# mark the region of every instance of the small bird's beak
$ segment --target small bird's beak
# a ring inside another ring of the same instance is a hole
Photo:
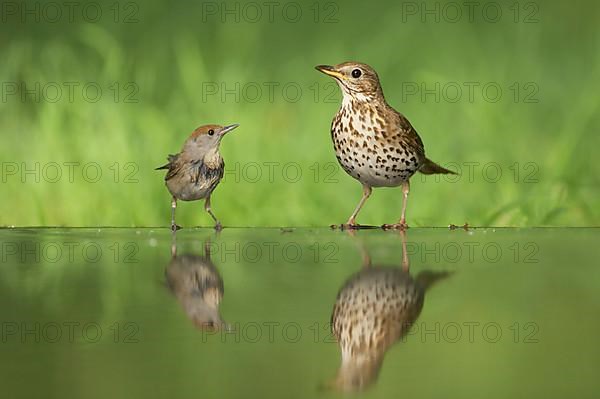
[[[332,77],[340,79],[345,79],[345,76],[341,73],[336,70],[333,66],[325,65],[319,65],[314,68],[321,72]]]
[[[224,127],[220,130],[219,134],[222,136],[238,127],[240,125],[238,124],[233,124]]]

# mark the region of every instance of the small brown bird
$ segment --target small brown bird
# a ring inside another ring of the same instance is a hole
[[[217,230],[222,228],[221,224],[211,210],[210,199],[212,193],[224,175],[224,161],[219,151],[221,140],[225,134],[238,127],[237,123],[229,126],[207,125],[197,128],[185,142],[180,153],[168,156],[168,163],[155,170],[168,169],[165,179],[166,185],[172,196],[172,208],[171,227],[173,231],[180,228],[175,222],[175,212],[177,204],[177,200],[190,201],[205,199],[205,209],[213,219]]]
[[[343,227],[352,228],[360,227],[356,222],[357,215],[372,191],[372,187],[394,187],[402,185],[403,193],[402,216],[397,224],[385,224],[383,228],[407,228],[406,217],[406,208],[409,189],[409,179],[417,171],[426,174],[455,174],[426,158],[423,144],[417,132],[406,118],[387,104],[377,74],[374,69],[364,63],[346,62],[335,66],[319,65],[316,69],[334,78],[342,90],[343,98],[341,106],[332,122],[331,133],[337,158],[343,170],[363,184],[363,194],[361,200],[347,222]]]
[[[220,330],[229,328],[222,319],[218,309],[224,293],[224,285],[220,274],[211,260],[210,247],[210,242],[205,242],[204,256],[200,256],[191,254],[177,255],[176,245],[174,236],[172,248],[172,258],[165,272],[167,283],[170,289],[180,303],[187,316],[200,330]]]
[[[407,333],[420,314],[422,309],[426,290],[436,282],[448,276],[449,272],[422,271],[414,280],[409,273],[409,266],[406,248],[406,240],[403,235],[403,257],[402,268],[385,266],[373,266],[367,252],[363,249],[363,269],[349,278],[338,293],[331,317],[332,331],[341,349],[341,362],[336,379],[329,385],[336,389],[345,392],[353,392],[365,390],[376,381],[386,353],[397,341]]]

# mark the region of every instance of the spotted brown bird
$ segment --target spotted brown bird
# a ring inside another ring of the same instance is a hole
[[[436,282],[448,276],[448,272],[422,271],[414,280],[409,273],[405,236],[403,239],[403,259],[402,268],[390,266],[373,266],[367,252],[363,251],[363,269],[349,278],[339,291],[332,313],[331,320],[332,332],[341,350],[341,363],[335,380],[330,384],[334,389],[346,392],[363,391],[376,381],[386,353],[391,346],[407,333],[420,314],[423,307],[426,290]]]
[[[204,245],[204,256],[189,254],[177,255],[177,249],[174,236],[173,239],[171,260],[166,269],[165,274],[168,287],[180,303],[187,316],[200,330],[217,330],[229,328],[221,318],[219,306],[224,294],[224,285],[220,274],[211,259],[210,242],[206,241]]]
[[[363,184],[363,196],[348,221],[341,227],[354,228],[360,227],[356,222],[357,215],[372,191],[372,187],[391,187],[402,186],[403,196],[401,220],[395,224],[385,224],[384,228],[406,228],[406,208],[409,190],[409,178],[418,171],[425,174],[455,174],[426,158],[423,142],[407,118],[395,110],[386,102],[377,73],[369,65],[355,62],[346,62],[335,66],[319,65],[316,69],[334,78],[341,89],[343,94],[341,107],[333,119],[331,127],[331,133],[337,158],[343,170]]]
[[[207,125],[197,128],[185,142],[181,151],[177,154],[168,156],[168,163],[155,170],[167,169],[168,171],[165,177],[165,183],[172,197],[171,229],[176,230],[180,228],[175,222],[175,212],[177,205],[177,200],[190,201],[205,199],[205,209],[214,220],[216,229],[221,229],[221,224],[212,211],[210,200],[212,193],[221,180],[224,174],[224,161],[219,151],[221,141],[225,134],[237,128],[239,124],[227,125],[229,126]]]

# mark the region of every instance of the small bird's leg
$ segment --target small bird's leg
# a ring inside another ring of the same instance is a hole
[[[216,230],[220,230],[222,229],[222,225],[221,224],[213,213],[211,209],[210,200],[210,195],[206,198],[205,203],[205,209],[210,215],[213,219],[215,223],[215,228]]]
[[[181,227],[176,224],[175,221],[175,213],[177,205],[177,200],[174,196],[172,199],[171,206],[172,210],[171,225],[171,230],[174,231],[175,231],[181,228]]]
[[[360,226],[356,224],[356,217],[364,204],[371,194],[372,189],[369,185],[363,184],[363,194],[361,199],[357,206],[345,225],[342,225],[342,228],[356,228]]]
[[[382,227],[385,229],[399,229],[404,230],[408,228],[406,221],[406,210],[408,197],[410,189],[409,181],[407,181],[402,184],[403,199],[402,210],[401,218],[399,222],[395,224],[384,224]]]

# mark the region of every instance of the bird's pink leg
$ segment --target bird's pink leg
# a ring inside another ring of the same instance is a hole
[[[399,222],[395,224],[384,224],[382,227],[385,229],[399,229],[404,230],[408,228],[406,221],[406,214],[407,202],[410,189],[410,185],[408,181],[407,181],[402,184],[403,200],[401,218]]]
[[[213,219],[215,223],[215,228],[216,230],[220,230],[222,229],[222,225],[221,224],[218,220],[214,214],[211,209],[210,200],[210,195],[206,198],[205,203],[205,209]]]
[[[171,207],[172,209],[171,226],[171,230],[174,231],[175,231],[181,228],[181,227],[176,224],[175,221],[175,213],[177,205],[177,199],[174,197],[172,197]]]
[[[407,202],[410,189],[410,186],[408,181],[404,182],[402,187],[403,197],[403,201],[401,218],[399,224],[404,227],[408,229],[408,226],[406,222],[406,214]]]
[[[364,204],[371,194],[372,189],[369,185],[363,184],[363,194],[361,199],[354,211],[348,220],[347,223],[341,226],[343,228],[357,228],[361,226],[356,223],[356,217]]]

